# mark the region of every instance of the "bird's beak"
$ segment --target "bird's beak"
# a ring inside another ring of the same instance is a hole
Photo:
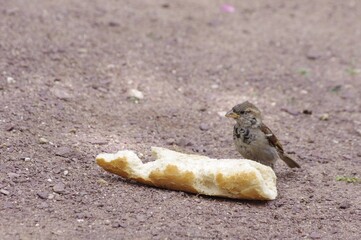
[[[230,118],[236,119],[239,118],[239,115],[233,112],[233,110],[231,110],[227,112],[225,116],[225,117]]]

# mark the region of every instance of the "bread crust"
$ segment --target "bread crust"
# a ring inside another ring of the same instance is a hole
[[[107,171],[115,174],[127,179],[130,179],[148,185],[163,188],[182,191],[191,193],[240,199],[263,200],[273,200],[277,197],[276,176],[273,170],[269,167],[250,160],[242,159],[212,159],[204,156],[180,153],[165,148],[153,147],[152,150],[157,159],[153,162],[143,163],[133,151],[120,151],[114,154],[103,153],[98,155],[96,159],[97,164]]]

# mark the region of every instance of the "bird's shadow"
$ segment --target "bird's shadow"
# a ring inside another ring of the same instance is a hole
[[[280,171],[275,171],[276,176],[279,181],[284,181],[292,179],[297,179],[299,174],[305,173],[306,170],[304,168],[300,168],[298,169],[288,169]]]

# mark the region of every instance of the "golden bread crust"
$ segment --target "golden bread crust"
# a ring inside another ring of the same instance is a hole
[[[176,190],[192,193],[241,199],[264,200],[273,200],[277,197],[276,177],[272,169],[256,162],[244,159],[211,159],[207,157],[180,153],[162,148],[152,148],[156,154],[158,159],[152,162],[144,163],[131,151],[121,151],[115,154],[99,154],[96,159],[97,164],[107,171],[115,174],[127,179],[131,179],[144,184],[161,188]]]

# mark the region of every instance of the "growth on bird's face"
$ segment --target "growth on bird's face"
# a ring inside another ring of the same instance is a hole
[[[235,119],[238,124],[245,127],[254,127],[258,126],[261,122],[261,113],[259,109],[253,104],[247,101],[233,107],[230,111],[227,112],[226,117]]]

